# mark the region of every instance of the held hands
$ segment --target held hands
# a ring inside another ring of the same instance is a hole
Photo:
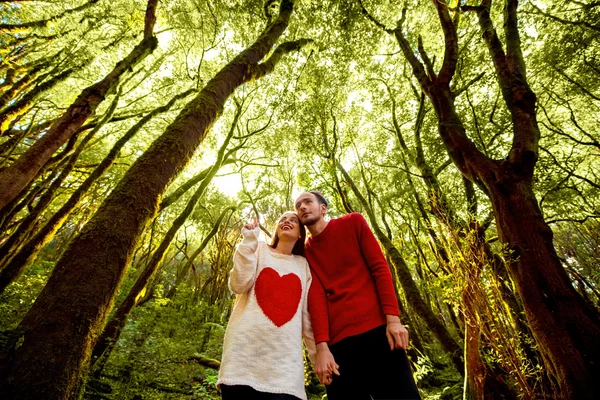
[[[339,370],[339,365],[335,361],[333,356],[326,342],[322,342],[317,344],[317,350],[315,366],[315,372],[317,376],[322,384],[327,385],[331,384],[333,374],[340,375]]]
[[[258,219],[256,215],[254,215],[253,220],[252,222],[249,222],[245,224],[244,228],[250,230],[254,230],[257,226],[258,228],[259,224]]]
[[[386,315],[387,322],[386,333],[387,339],[390,346],[390,350],[401,349],[406,350],[408,346],[409,336],[408,331],[400,321],[399,317],[391,315]]]

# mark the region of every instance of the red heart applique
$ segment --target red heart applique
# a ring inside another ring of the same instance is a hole
[[[264,313],[277,327],[281,327],[292,319],[296,313],[300,301],[302,290],[302,286],[299,277],[295,274],[291,273],[281,276],[273,268],[267,267],[260,272],[255,284],[255,293],[258,304]]]

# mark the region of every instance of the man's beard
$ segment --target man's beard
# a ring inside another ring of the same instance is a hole
[[[315,215],[312,215],[305,219],[300,221],[307,227],[313,225],[318,221],[320,217]]]

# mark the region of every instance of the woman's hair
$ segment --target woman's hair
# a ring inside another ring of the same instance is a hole
[[[292,211],[288,211],[296,216],[298,221],[300,233],[300,238],[296,242],[292,250],[292,254],[296,255],[305,256],[304,250],[304,246],[306,238],[306,228],[301,222],[296,213]],[[276,248],[279,242],[279,238],[277,232],[277,228],[276,228],[270,244],[269,246],[272,248]],[[281,219],[281,217],[277,220]]]

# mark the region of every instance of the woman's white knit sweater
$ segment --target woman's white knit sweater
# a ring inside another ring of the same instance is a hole
[[[229,288],[238,295],[226,330],[218,384],[233,385],[246,385],[262,392],[289,394],[305,400],[302,338],[304,338],[310,358],[314,361],[315,347],[307,304],[307,296],[311,281],[311,276],[308,263],[304,257],[293,255],[284,255],[276,253],[264,242],[258,241],[259,229],[252,230],[242,229],[243,241],[239,244],[234,256],[234,266],[230,273]]]

